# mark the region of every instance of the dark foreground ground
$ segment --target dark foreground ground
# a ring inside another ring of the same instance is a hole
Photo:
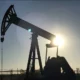
[[[15,74],[13,75],[3,75],[1,76],[0,74],[0,80],[24,80],[24,76],[26,75],[20,74]]]
[[[25,76],[24,74],[16,74],[12,75],[5,75],[1,76],[0,74],[0,80],[24,80]],[[80,80],[80,74],[77,74],[76,76],[76,80]]]

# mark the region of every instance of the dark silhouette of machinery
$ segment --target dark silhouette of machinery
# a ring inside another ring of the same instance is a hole
[[[4,36],[6,32],[12,23],[18,26],[27,30],[31,29],[32,35],[32,39],[31,46],[29,54],[28,63],[27,65],[26,76],[29,77],[29,73],[31,73],[30,76],[31,74],[34,75],[35,73],[35,60],[38,59],[39,61],[40,71],[42,75],[43,73],[44,78],[43,76],[43,79],[48,79],[49,78],[53,79],[53,78],[57,80],[58,80],[59,77],[65,74],[66,77],[67,75],[67,77],[62,80],[70,80],[70,79],[66,79],[66,78],[74,76],[72,77],[74,78],[70,78],[73,80],[75,80],[75,75],[73,71],[70,67],[66,60],[64,59],[66,58],[60,57],[59,58],[57,54],[57,58],[53,58],[46,60],[46,64],[44,68],[44,69],[43,71],[42,65],[40,53],[38,43],[37,37],[39,36],[43,36],[42,37],[47,39],[51,41],[51,43],[46,45],[46,47],[54,47],[54,45],[52,45],[52,42],[53,40],[56,36],[36,26],[28,22],[23,20],[18,17],[17,16],[16,11],[15,13],[14,7],[15,6],[11,5],[6,12],[3,18],[1,28],[1,42],[5,41],[4,40]],[[36,53],[37,50],[37,52],[38,58],[35,57]],[[61,75],[61,70],[60,70],[62,67],[63,72]],[[70,74],[70,75],[68,74],[69,72]],[[46,75],[46,78],[45,77]],[[56,77],[58,78],[55,78]]]

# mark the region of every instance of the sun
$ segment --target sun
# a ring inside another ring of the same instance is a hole
[[[55,45],[60,47],[63,46],[64,42],[64,40],[62,36],[60,35],[56,35],[56,37],[53,41],[53,45],[54,43]]]

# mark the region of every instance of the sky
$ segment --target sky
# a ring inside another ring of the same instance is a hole
[[[59,56],[64,56],[70,65],[73,69],[80,68],[80,34],[80,15],[80,1],[61,1],[53,1],[43,0],[45,1],[40,0],[36,1],[36,0],[25,1],[13,0],[0,0],[0,26],[2,21],[2,20],[5,13],[9,6],[13,4],[18,17],[35,25],[51,33],[56,35],[59,34],[63,37],[64,41],[64,45],[63,46],[59,48]],[[27,30],[20,28],[20,27],[13,24],[9,28],[6,33],[5,38],[3,45],[3,68],[4,70],[15,69],[26,69],[27,65],[28,57],[30,48],[31,40],[31,35],[32,33],[27,31]],[[38,36],[38,39],[41,56],[43,66],[44,68],[45,62],[45,57],[46,49],[45,45],[50,42],[48,40],[40,36]],[[50,48],[52,49],[48,49],[48,56],[53,57],[55,57],[56,53],[56,48]],[[38,62],[36,62],[36,68],[38,68]],[[0,49],[1,47],[1,42],[0,44]],[[1,54],[1,49],[0,51],[0,56]],[[0,59],[1,61],[1,56]]]

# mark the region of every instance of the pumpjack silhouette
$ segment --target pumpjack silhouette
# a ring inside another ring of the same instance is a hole
[[[74,72],[70,66],[67,61],[64,57],[59,57],[58,55],[55,59],[53,56],[50,60],[50,57],[46,62],[46,64],[43,71],[42,64],[40,53],[38,42],[38,41],[37,37],[40,36],[51,41],[52,44],[53,40],[56,36],[36,26],[28,22],[23,20],[18,17],[17,16],[16,11],[15,13],[14,5],[11,5],[6,12],[3,18],[1,28],[1,41],[3,44],[4,38],[4,36],[6,32],[12,23],[13,24],[14,24],[22,28],[27,30],[31,29],[32,35],[32,39],[30,51],[29,56],[27,68],[26,73],[26,77],[28,77],[24,79],[26,80],[30,80],[29,76],[32,77],[31,80],[36,80],[34,79],[38,80],[76,80],[76,77]],[[32,74],[34,77],[35,72],[35,60],[37,59],[39,61],[40,70],[41,74],[42,77],[40,77],[36,79],[35,76],[34,78],[30,75]],[[45,46],[49,47],[53,47],[51,46],[55,47],[51,44]],[[37,58],[36,57],[36,51],[38,56]]]

